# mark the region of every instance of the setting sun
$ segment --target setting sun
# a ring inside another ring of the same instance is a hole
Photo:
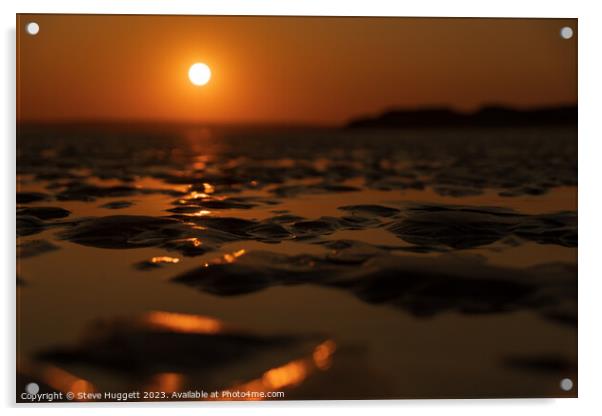
[[[188,72],[189,80],[190,78],[191,83],[197,86],[201,86],[206,85],[209,81],[211,77],[211,71],[208,65],[204,63],[194,63],[190,68]]]

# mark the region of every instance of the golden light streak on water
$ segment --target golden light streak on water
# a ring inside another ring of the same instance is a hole
[[[174,264],[179,263],[180,259],[176,257],[162,256],[159,256],[151,258],[151,262],[156,264],[165,263],[170,263]]]
[[[163,373],[159,373],[153,376],[150,382],[144,389],[146,391],[155,391],[164,392],[168,393],[175,392],[182,390],[184,383],[184,377],[181,373],[171,372],[165,372]]]
[[[234,263],[237,259],[246,254],[247,251],[245,249],[241,249],[231,253],[227,253],[220,257],[211,260],[211,261],[203,263],[203,267],[208,267],[212,265],[222,264],[227,263]]]
[[[144,320],[147,324],[169,330],[175,332],[206,334],[213,334],[221,332],[224,327],[223,323],[215,319],[199,315],[193,315],[177,313],[157,311],[146,313]]]
[[[55,389],[66,393],[71,392],[75,394],[74,400],[78,400],[78,393],[92,393],[97,391],[92,383],[56,366],[48,366],[42,370],[42,379],[46,384]]]
[[[259,377],[244,383],[235,385],[226,390],[230,391],[251,392],[256,393],[278,391],[289,388],[293,388],[301,384],[316,371],[324,371],[331,367],[332,357],[336,349],[336,343],[332,340],[327,340],[315,347],[310,357],[303,358],[291,361],[281,366],[275,367],[266,371]],[[238,400],[251,401],[262,400],[265,398],[257,397],[247,397],[236,399],[226,397],[218,400]]]

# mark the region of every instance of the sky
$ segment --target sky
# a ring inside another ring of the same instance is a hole
[[[180,16],[56,15],[17,15],[17,116],[20,121],[88,121],[117,120],[231,123],[292,123],[337,125],[355,117],[379,113],[390,108],[415,108],[447,106],[461,111],[473,111],[484,105],[495,104],[523,108],[577,103],[577,19],[484,19]],[[211,68],[212,78],[206,86],[194,86],[188,78],[188,69],[194,62],[204,62]],[[35,36],[26,34],[25,27],[31,21],[38,22],[41,31]],[[567,41],[559,35],[563,26],[573,27],[575,36]]]

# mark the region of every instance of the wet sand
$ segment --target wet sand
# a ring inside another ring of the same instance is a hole
[[[577,389],[564,393],[558,386],[563,377],[577,378],[577,185],[576,130],[568,128],[476,129],[401,131],[358,131],[327,129],[230,129],[165,126],[59,126],[25,126],[19,129],[17,206],[18,306],[18,381],[23,384],[35,379],[48,390],[117,391],[151,388],[183,392],[193,389],[284,390],[288,399],[498,397],[575,397]]]

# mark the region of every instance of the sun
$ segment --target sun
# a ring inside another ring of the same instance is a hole
[[[210,67],[206,64],[201,62],[197,62],[192,65],[189,69],[188,74],[191,83],[197,86],[201,86],[206,85],[209,81],[211,77],[211,71]]]

